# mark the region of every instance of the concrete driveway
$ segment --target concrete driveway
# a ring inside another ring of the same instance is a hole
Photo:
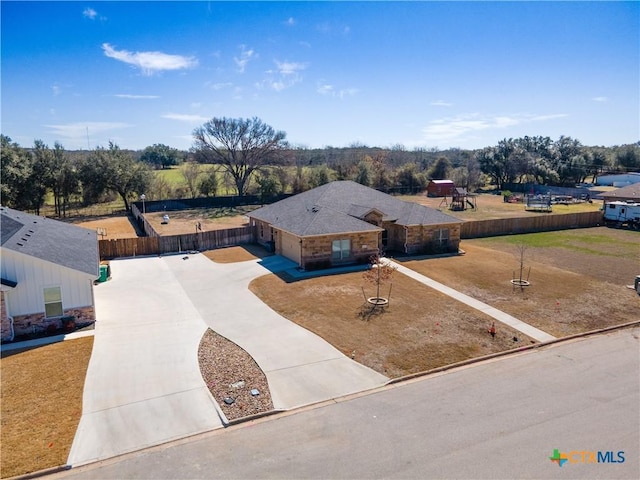
[[[278,257],[227,265],[215,264],[201,254],[119,260],[111,262],[112,280],[95,287],[97,319],[94,346],[85,384],[82,417],[68,460],[69,465],[78,465],[114,456],[223,426],[217,405],[200,376],[197,351],[202,334],[210,327],[246,350],[266,373],[275,409],[288,409],[374,388],[387,382],[387,378],[351,360],[319,337],[281,317],[248,291],[247,285],[255,277],[293,266],[288,260]]]

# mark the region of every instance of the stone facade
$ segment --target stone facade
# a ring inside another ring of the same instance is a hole
[[[381,233],[377,231],[371,232],[359,232],[307,237],[302,238],[301,249],[301,259],[300,264],[302,268],[309,270],[322,269],[345,264],[360,263],[367,263],[372,255],[375,255],[378,251],[381,239]],[[348,257],[340,259],[336,259],[332,258],[332,244],[334,240],[346,240],[350,240],[351,251]]]
[[[460,238],[460,224],[453,225],[420,225],[410,226],[406,228],[406,247],[404,253],[411,254],[423,254],[453,252],[457,252],[459,248]]]
[[[253,219],[254,234],[254,238],[257,243],[267,247],[274,251],[274,240],[275,242],[274,233],[275,233],[273,229],[269,223],[261,220]]]
[[[362,232],[303,237],[295,237],[296,243],[300,245],[300,252],[293,255],[291,250],[292,246],[283,244],[283,239],[293,235],[273,229],[269,223],[255,219],[255,238],[258,243],[266,246],[276,253],[298,261],[301,267],[308,270],[320,269],[348,263],[365,263],[380,249],[384,252],[398,252],[415,255],[451,252],[457,252],[459,247],[461,224],[403,226],[383,221],[380,213],[374,210],[364,217],[369,223],[383,228],[385,232]],[[346,239],[351,240],[351,256],[338,260],[332,258],[332,241]]]
[[[62,317],[45,318],[44,313],[37,313],[26,315],[14,316],[14,330],[15,336],[36,334],[48,331],[54,331],[65,327],[63,319],[66,317],[73,317],[76,325],[90,324],[95,321],[95,311],[93,307],[79,307],[65,310]],[[4,320],[2,326],[2,339],[5,340]]]
[[[1,338],[2,341],[6,341],[11,339],[11,326],[6,307],[5,298],[5,292],[0,290],[0,318],[1,322],[0,326]]]

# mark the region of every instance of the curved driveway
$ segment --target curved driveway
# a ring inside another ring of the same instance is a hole
[[[266,374],[275,409],[288,409],[373,388],[385,384],[387,378],[351,360],[319,337],[283,318],[264,304],[247,289],[249,282],[259,275],[292,267],[291,261],[278,257],[227,265],[215,264],[201,254],[119,260],[111,262],[112,280],[95,288],[97,318],[93,351],[84,388],[83,413],[68,461],[69,465],[78,465],[110,457],[223,426],[218,407],[200,376],[196,349],[207,326],[239,345],[249,353]]]

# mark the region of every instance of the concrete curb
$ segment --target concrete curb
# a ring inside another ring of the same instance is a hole
[[[275,409],[270,411],[255,414],[237,418],[238,419],[227,420],[226,425],[225,423],[225,428],[260,419],[289,411],[290,410]]]
[[[400,383],[417,378],[434,374],[460,367],[510,355],[540,348],[555,344],[599,334],[622,329],[640,326],[640,320],[630,322],[623,324],[590,331],[559,338],[552,340],[524,346],[462,361],[448,365],[425,371],[407,375],[392,379],[384,385],[391,385]]]
[[[18,476],[10,477],[6,480],[27,480],[57,473],[64,471],[70,470],[73,466],[67,464],[62,466],[54,467]]]

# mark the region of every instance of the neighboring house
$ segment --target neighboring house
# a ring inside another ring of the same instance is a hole
[[[635,183],[630,185],[610,191],[604,192],[599,194],[596,198],[603,199],[605,204],[610,202],[617,201],[627,202],[631,203],[635,203],[640,202],[640,183]]]
[[[432,197],[438,197],[451,196],[455,188],[454,182],[451,180],[431,180],[427,186],[427,196]]]
[[[629,172],[631,173],[619,174],[603,175],[596,178],[595,184],[599,186],[606,186],[623,187],[634,184],[640,183],[640,173]]]
[[[277,253],[297,262],[303,269],[310,270],[352,263],[365,263],[379,251],[394,251],[409,254],[417,254],[441,252],[457,252],[460,240],[460,228],[462,221],[437,210],[414,203],[402,201],[376,190],[351,181],[335,181],[248,213],[255,230],[254,234],[257,242],[268,246]]]
[[[0,206],[1,227],[1,244],[0,248],[1,274],[0,298],[1,302],[1,341],[13,340],[15,336],[60,328],[64,317],[74,316],[76,323],[88,323],[95,320],[93,292],[93,282],[99,277],[99,260],[97,232],[62,222],[33,215]]]

